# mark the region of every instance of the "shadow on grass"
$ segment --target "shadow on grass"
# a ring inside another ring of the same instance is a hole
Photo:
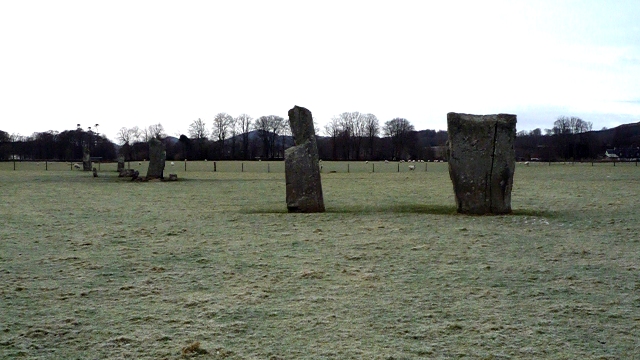
[[[340,207],[330,206],[326,207],[325,213],[334,214],[363,214],[386,213],[396,213],[400,214],[405,213],[430,214],[437,215],[451,215],[456,214],[456,210],[454,206],[431,205],[417,204],[400,204],[402,205],[382,206],[366,206],[360,205],[338,206]],[[242,213],[253,214],[287,213],[287,209],[284,205],[278,208],[270,207],[265,207],[246,209],[241,210]]]
[[[282,182],[282,178],[265,178],[257,177],[253,178],[249,177],[245,178],[192,178],[182,177],[177,179],[178,181],[187,182],[215,182],[219,183],[226,182],[250,182],[254,181],[267,182],[273,181],[274,182]]]
[[[399,204],[388,206],[373,206],[353,205],[336,207],[332,206],[326,207],[325,213],[334,214],[373,214],[377,213],[414,214],[445,215],[451,215],[468,216],[462,214],[458,214],[455,206],[430,204]],[[250,214],[280,214],[289,213],[284,203],[282,207],[257,207],[240,210],[241,213]],[[554,213],[540,210],[524,209],[516,209],[511,214],[502,216],[524,216],[543,217],[548,218],[555,217]],[[486,215],[468,215],[469,216],[494,216],[490,214]]]

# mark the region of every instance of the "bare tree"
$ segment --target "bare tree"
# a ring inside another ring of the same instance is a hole
[[[219,142],[218,146],[219,152],[219,157],[222,158],[224,151],[225,140],[229,134],[229,127],[233,118],[225,112],[219,113],[214,117],[213,124],[212,134],[214,138]]]
[[[132,140],[132,135],[131,130],[125,127],[121,127],[123,128],[120,128],[117,134],[117,138],[121,145],[130,144]]]
[[[263,141],[263,156],[266,158],[271,158],[275,156],[275,145],[278,135],[282,132],[284,125],[284,118],[273,115],[266,116],[262,116],[254,121],[254,129],[258,131],[259,135]]]
[[[205,122],[198,118],[199,119],[193,121],[189,126],[189,128],[188,132],[191,139],[200,140],[206,140],[207,138],[208,131],[207,131]]]
[[[342,157],[345,159],[352,159],[350,158],[360,159],[362,154],[362,144],[366,130],[365,125],[365,120],[364,115],[358,112],[344,112],[332,119],[332,123],[330,123],[331,131],[338,130],[335,141],[337,144],[334,146],[342,148]]]
[[[163,126],[159,123],[154,125],[149,125],[149,126],[140,130],[140,138],[143,142],[147,142],[151,140],[153,138],[161,139],[165,137],[166,137]]]
[[[142,132],[138,126],[135,126],[129,129],[129,130],[131,137],[130,141],[131,140],[133,142],[137,142],[141,140],[142,138]]]
[[[151,137],[155,137],[156,139],[160,140],[166,137],[166,134],[163,127],[160,123],[152,125],[149,126],[149,130]]]
[[[371,114],[363,114],[364,130],[364,134],[368,141],[367,145],[369,152],[369,159],[371,160],[373,159],[374,145],[375,138],[378,137],[380,132],[379,121],[375,115]]]
[[[406,151],[411,138],[410,136],[415,130],[414,126],[406,119],[402,118],[395,118],[385,123],[383,129],[385,135],[391,138],[394,149],[393,157],[398,160]]]
[[[236,147],[237,137],[239,130],[238,123],[235,118],[229,116],[229,131],[231,143],[231,150],[230,154],[232,159],[235,159],[235,155]]]
[[[332,152],[332,160],[337,160],[337,139],[340,134],[341,130],[341,126],[340,122],[338,118],[334,117],[331,121],[324,126],[325,134],[331,138]]]
[[[235,119],[239,129],[242,135],[242,151],[244,159],[248,159],[249,135],[253,119],[249,115],[245,114],[241,114]]]

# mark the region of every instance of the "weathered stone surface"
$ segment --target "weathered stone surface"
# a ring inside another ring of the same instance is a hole
[[[120,155],[117,159],[117,171],[120,172],[125,169],[125,160],[124,156]]]
[[[447,113],[448,124],[449,168],[450,177],[453,183],[456,204],[458,213],[477,214],[505,214],[511,212],[511,194],[515,165],[515,155],[516,115],[505,114],[489,115],[475,115],[455,113]]]
[[[149,163],[148,170],[146,178],[150,180],[151,179],[162,178],[165,165],[166,155],[163,144],[158,139],[152,138],[149,142]]]
[[[119,173],[119,177],[130,177],[134,176],[134,175],[137,171],[138,170],[130,169],[122,169]]]
[[[300,212],[309,213],[325,211],[322,191],[318,153],[312,115],[308,109],[295,106],[288,113],[290,125],[295,145],[285,151],[285,163],[286,197],[288,212]]]
[[[85,147],[83,153],[83,171],[92,171],[92,165],[91,161],[90,152],[89,148]]]

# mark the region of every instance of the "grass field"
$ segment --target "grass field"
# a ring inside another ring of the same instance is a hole
[[[397,164],[377,164],[351,163],[347,174],[342,163],[324,162],[322,180],[326,214],[287,214],[282,163],[252,162],[218,162],[214,173],[210,162],[176,163],[174,167],[180,181],[137,183],[117,178],[114,164],[102,164],[98,179],[89,172],[71,171],[69,164],[35,164],[13,171],[13,163],[0,163],[0,358],[5,359],[444,359],[630,359],[640,357],[640,168],[630,164],[534,165],[517,167],[512,198],[513,216],[457,216],[446,163],[417,164],[417,171],[397,170]]]

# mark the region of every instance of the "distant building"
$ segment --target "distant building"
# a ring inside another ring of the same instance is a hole
[[[619,157],[616,153],[616,149],[607,149],[605,152],[605,157],[609,159],[618,159]]]
[[[630,146],[632,147],[619,148],[607,149],[605,152],[605,158],[615,160],[619,159],[632,160],[640,159],[640,147]]]

